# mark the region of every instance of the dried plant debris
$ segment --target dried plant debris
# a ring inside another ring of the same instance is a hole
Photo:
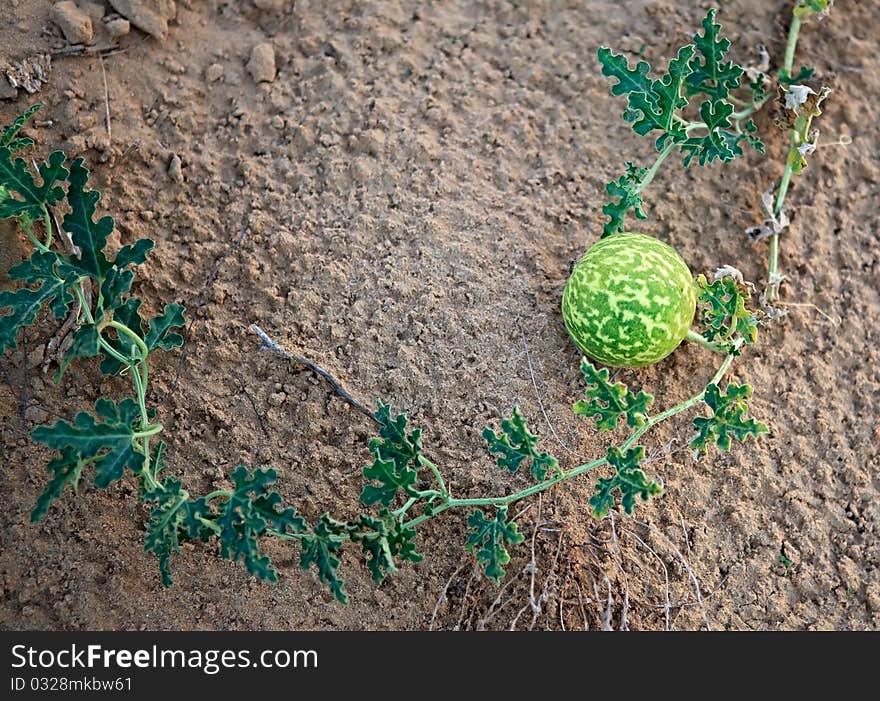
[[[48,82],[51,66],[51,56],[47,54],[35,54],[19,62],[13,63],[5,72],[6,77],[12,88],[22,88],[30,94],[36,93]]]

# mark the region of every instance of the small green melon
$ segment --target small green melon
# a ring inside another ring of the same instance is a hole
[[[562,300],[562,313],[566,328],[580,350],[591,358],[606,365],[620,367],[641,367],[657,362],[671,353],[686,336],[695,315],[696,295],[694,279],[686,264],[674,249],[653,237],[637,233],[618,233],[602,239],[592,246],[576,264],[564,289]]]

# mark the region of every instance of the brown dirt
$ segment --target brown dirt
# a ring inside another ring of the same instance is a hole
[[[145,235],[157,239],[157,250],[140,272],[137,291],[154,310],[172,299],[187,304],[193,321],[177,386],[178,353],[161,355],[153,362],[154,397],[167,430],[170,466],[196,493],[218,488],[236,463],[277,466],[282,494],[310,517],[355,512],[371,426],[310,374],[264,352],[246,327],[255,321],[286,346],[333,370],[358,396],[387,398],[425,429],[425,444],[461,496],[504,492],[527,479],[500,475],[482,447],[479,430],[518,403],[534,427],[547,434],[538,394],[562,443],[546,440],[566,466],[602,453],[610,440],[569,411],[580,390],[577,354],[562,326],[558,303],[569,265],[599,235],[604,185],[628,159],[647,162],[651,146],[625,126],[594,56],[601,43],[661,61],[692,34],[706,8],[670,2],[438,2],[298,2],[278,17],[247,2],[184,1],[164,43],[133,31],[120,41],[126,52],[105,57],[113,136],[105,134],[102,73],[96,56],[57,58],[41,94],[43,126],[31,130],[41,154],[55,147],[87,157],[123,244]],[[207,546],[187,546],[174,563],[175,587],[161,588],[154,558],[141,550],[145,516],[130,478],[104,492],[85,486],[77,498],[68,493],[38,526],[27,517],[43,483],[46,454],[26,437],[33,425],[87,408],[102,391],[121,397],[125,379],[100,380],[96,367],[81,363],[56,387],[42,370],[42,346],[56,328],[48,320],[32,328],[2,362],[3,478],[0,482],[0,627],[8,629],[353,629],[631,627],[681,628],[772,629],[873,629],[880,619],[878,468],[880,357],[878,94],[880,13],[873,3],[839,2],[826,22],[804,28],[798,54],[835,90],[819,125],[826,144],[850,135],[852,146],[820,149],[790,195],[794,223],[781,244],[790,316],[767,327],[732,375],[755,386],[752,412],[772,425],[772,435],[696,462],[682,446],[689,436],[690,416],[665,424],[647,440],[650,473],[664,482],[666,496],[612,521],[592,521],[587,506],[591,480],[580,479],[531,502],[520,522],[529,539],[515,551],[504,590],[473,576],[462,513],[445,514],[420,532],[426,562],[405,568],[377,590],[354,554],[343,565],[353,604],[337,605],[286,545],[266,544],[282,571],[280,584],[261,584]],[[780,172],[785,138],[764,113],[757,120],[770,154],[687,171],[669,162],[648,194],[649,216],[642,229],[676,246],[696,273],[732,263],[757,282],[765,273],[767,244],[751,245],[742,230],[760,220],[759,195]],[[722,1],[722,21],[741,61],[763,42],[779,64],[790,2]],[[715,357],[686,346],[658,365],[618,376],[653,393],[662,408],[690,396],[713,372]],[[64,45],[45,1],[15,0],[0,21],[0,63]],[[246,68],[252,47],[268,40],[275,46],[278,74],[274,82],[255,84]],[[4,269],[26,249],[6,227],[2,247]],[[25,95],[0,103],[2,124],[36,99]],[[173,153],[182,160],[182,183],[166,174]],[[547,597],[533,614],[530,542],[534,544],[534,598]]]

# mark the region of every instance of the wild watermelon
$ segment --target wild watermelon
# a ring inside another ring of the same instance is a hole
[[[671,353],[686,336],[695,314],[696,295],[693,277],[686,264],[674,249],[653,237],[637,233],[617,233],[595,243],[576,264],[563,292],[562,311],[566,328],[578,347],[589,357],[601,363],[612,366],[641,367],[657,362]]]

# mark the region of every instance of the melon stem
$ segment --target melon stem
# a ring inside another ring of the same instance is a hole
[[[727,354],[729,349],[711,341],[694,331],[689,329],[685,337],[685,339],[703,346],[712,351],[725,355]]]

